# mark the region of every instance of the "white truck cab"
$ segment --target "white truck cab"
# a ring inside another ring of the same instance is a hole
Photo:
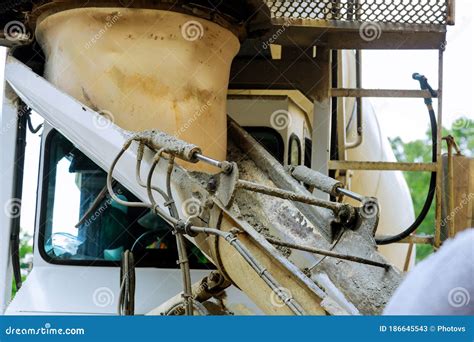
[[[12,264],[10,236],[13,218],[7,215],[2,215],[2,255],[1,276],[4,281],[2,310],[9,315],[58,314],[117,314],[120,288],[120,258],[125,249],[133,251],[136,262],[135,314],[146,314],[182,291],[181,273],[177,261],[177,250],[168,224],[145,209],[125,207],[112,200],[105,189],[106,173],[50,124],[45,122],[42,133],[35,220],[33,267],[25,282],[10,303]],[[243,127],[283,165],[304,165],[317,169],[323,169],[312,159],[314,146],[327,143],[328,132],[324,132],[325,125],[313,122],[317,110],[307,98],[296,91],[229,90],[227,102],[228,114]],[[263,312],[241,291],[232,284],[216,304],[223,312],[237,314],[259,314]],[[208,275],[216,268],[198,249],[189,242],[188,249],[193,284]],[[398,190],[383,200],[390,201],[397,196],[401,206],[412,213],[411,201],[403,178],[399,175],[379,173],[379,177],[384,177],[386,185],[392,188],[396,182]],[[17,121],[18,100],[7,85],[2,114],[2,130]],[[380,158],[380,154],[393,158],[388,146],[371,147],[364,145],[356,150],[368,157]],[[367,122],[369,129],[365,134],[372,139],[381,139],[374,113],[369,111]],[[12,129],[2,136],[2,146],[15,146],[24,126],[16,131]],[[378,226],[381,232],[402,226],[411,220],[411,215],[390,219],[390,226]],[[117,182],[113,188],[123,200],[136,201],[135,196],[125,187]],[[392,262],[403,262],[407,247],[392,245]],[[11,174],[1,181],[5,189],[14,189],[14,179],[22,180],[21,174],[15,175],[13,169]],[[355,102],[349,102],[340,107],[349,118],[355,113]],[[2,151],[2,163],[13,163],[15,155]],[[360,177],[355,188],[366,189],[370,179]],[[378,187],[366,196],[378,196],[385,190]],[[17,197],[12,193],[4,192],[5,200]],[[353,62],[353,56],[350,51],[346,57]],[[348,121],[347,131],[355,129]],[[312,141],[314,136],[320,141]]]
[[[157,216],[150,214],[148,209],[127,208],[115,202],[103,190],[106,183],[106,173],[61,134],[46,122],[41,133],[41,148],[39,166],[34,241],[34,256],[33,267],[26,280],[6,309],[5,314],[13,315],[60,314],[117,314],[120,285],[120,261],[122,253],[128,249],[134,253],[136,264],[136,283],[135,314],[146,314],[181,291],[181,273],[178,266],[176,245],[169,225]],[[257,102],[254,97],[229,95],[229,114],[238,121],[283,164],[309,163],[311,154],[308,133],[311,129],[308,113],[289,96],[280,94],[279,96],[262,95]],[[233,314],[260,314],[260,310],[246,295],[232,285],[226,291],[225,308]],[[196,247],[189,243],[188,250],[192,279],[194,283],[207,275],[216,268]],[[116,184],[115,191],[123,200],[136,201],[136,197],[120,184]],[[275,124],[275,112],[282,115],[283,124]],[[260,116],[240,114],[253,111],[264,113]]]

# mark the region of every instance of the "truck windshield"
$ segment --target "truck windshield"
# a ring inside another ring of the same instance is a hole
[[[151,266],[165,268],[176,268],[177,253],[174,237],[168,224],[147,209],[126,207],[113,200],[105,189],[107,174],[58,132],[52,131],[47,138],[45,150],[44,176],[40,228],[40,247],[44,258],[49,262],[65,264],[82,264],[93,265],[118,264],[124,251],[128,249],[133,251],[139,266]],[[188,250],[191,268],[213,268],[198,248],[190,244]],[[115,183],[114,188],[119,197],[126,201],[138,201],[136,197],[119,183]]]

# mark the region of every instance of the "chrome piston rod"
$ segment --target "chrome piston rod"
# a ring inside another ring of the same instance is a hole
[[[223,172],[228,173],[232,171],[232,164],[226,161],[219,161],[207,156],[203,155],[200,147],[177,138],[161,131],[155,130],[149,130],[134,134],[131,140],[137,141],[156,151],[160,150],[164,150],[164,152],[171,154],[178,158],[191,163],[203,162],[221,169]]]
[[[334,197],[342,195],[352,198],[360,202],[364,202],[366,196],[361,195],[357,193],[351,191],[344,188],[342,183],[336,180],[321,173],[311,169],[305,166],[296,166],[291,169],[291,174],[295,179],[324,192]]]

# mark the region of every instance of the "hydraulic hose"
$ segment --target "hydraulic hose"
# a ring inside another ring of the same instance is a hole
[[[135,289],[136,283],[135,276],[135,262],[134,257],[132,251],[126,250],[122,256],[122,261],[120,271],[120,290],[119,295],[118,314],[121,315],[133,316],[135,311]]]
[[[19,290],[22,285],[20,258],[20,228],[21,206],[24,172],[25,151],[26,147],[27,121],[29,110],[27,106],[22,102],[20,102],[18,107],[17,116],[17,133],[15,151],[15,157],[13,181],[13,191],[12,204],[19,204],[18,213],[15,212],[14,205],[12,205],[11,220],[10,247],[10,253],[13,273],[16,289]]]
[[[397,235],[375,239],[378,245],[385,245],[398,242],[406,238],[416,231],[426,217],[431,207],[434,197],[436,189],[436,183],[437,173],[432,171],[431,175],[428,193],[424,204],[420,213],[413,223],[405,230]],[[429,112],[431,130],[432,140],[432,162],[437,163],[438,131],[436,116],[432,104],[432,98],[437,96],[437,94],[428,83],[428,81],[426,77],[417,73],[412,76],[414,80],[420,81],[420,86],[422,90],[428,90],[431,96],[424,100]]]

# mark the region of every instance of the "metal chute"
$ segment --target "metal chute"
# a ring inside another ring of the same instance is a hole
[[[378,313],[381,309],[400,280],[400,273],[392,267],[380,267],[338,258],[338,254],[349,254],[384,264],[383,258],[377,253],[373,238],[377,216],[366,218],[360,214],[360,208],[354,208],[356,220],[349,225],[340,227],[340,235],[332,244],[321,234],[319,226],[337,224],[337,220],[331,209],[317,206],[317,201],[304,204],[301,200],[312,195],[287,173],[279,173],[281,180],[277,185],[269,176],[242,147],[232,146],[236,140],[231,140],[229,157],[239,157],[239,178],[223,181],[233,173],[220,172],[215,195],[206,187],[214,175],[203,173],[189,172],[176,164],[171,175],[168,171],[168,161],[174,150],[170,148],[153,170],[153,186],[165,190],[168,177],[179,213],[179,223],[189,220],[183,211],[185,200],[197,199],[204,210],[199,209],[200,215],[192,218],[192,229],[181,231],[187,235],[196,235],[193,240],[213,261],[226,277],[252,298],[266,313],[273,314],[310,313],[314,314],[337,313]],[[6,69],[7,80],[23,101],[40,114],[91,158],[108,171],[118,153],[126,141],[131,146],[122,155],[112,175],[133,192],[145,203],[149,203],[148,192],[129,176],[135,173],[139,143],[132,141],[136,134],[122,129],[112,124],[106,129],[93,124],[101,116],[57,89],[10,56]],[[271,242],[273,238],[283,242],[332,251],[335,255],[322,257],[304,250],[275,248]],[[292,202],[302,203],[331,219],[312,223]],[[156,152],[146,147],[143,155],[142,166],[142,177],[151,169]],[[256,183],[267,190],[257,192],[228,184],[239,179],[251,183]],[[280,165],[264,153],[258,154],[258,164],[265,163],[267,170],[279,170]],[[253,143],[235,123],[230,123],[231,136],[240,136],[240,141],[246,141],[249,146]],[[222,185],[232,192],[233,201],[225,205],[216,194],[223,191]],[[282,294],[284,306],[272,304],[273,293],[282,293],[282,289],[287,289],[290,296]],[[156,206],[166,213],[165,202],[157,197]],[[293,197],[283,198],[284,191],[294,193]],[[271,189],[279,189],[276,196],[270,195]],[[282,188],[282,180],[293,187]]]

